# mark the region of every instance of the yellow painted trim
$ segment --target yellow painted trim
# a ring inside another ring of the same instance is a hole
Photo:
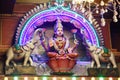
[[[33,75],[33,76],[27,76],[27,78],[28,80],[54,80],[54,77],[56,80],[120,80],[120,77],[113,77],[111,76],[111,77],[81,77],[81,76],[75,76],[75,77],[73,76],[73,77],[72,76],[46,76],[45,79],[43,79],[45,77],[41,76],[39,77],[39,76],[35,76]],[[13,76],[6,76],[4,75],[4,76],[1,76],[1,78],[2,80],[13,80]],[[25,79],[25,76],[17,76],[19,80],[24,80]],[[73,77],[74,77],[74,78]],[[72,78],[73,78],[73,79]],[[75,79],[74,79],[75,78]],[[111,79],[110,79],[111,78]]]
[[[0,45],[2,45],[2,20],[1,18],[0,21]],[[1,15],[0,15],[0,18],[3,16]]]
[[[21,3],[45,3],[50,1],[48,0],[16,0],[16,2]]]
[[[46,3],[52,1],[50,0],[16,0],[17,3]],[[73,1],[71,0],[65,0],[68,1]]]

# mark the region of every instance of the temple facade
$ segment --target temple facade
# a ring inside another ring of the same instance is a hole
[[[118,41],[115,42],[114,38],[115,39],[120,40],[119,37],[120,32],[115,36],[111,32],[111,27],[112,21],[110,18],[106,18],[106,24],[103,26],[101,26],[101,20],[99,15],[95,14],[94,15],[91,22],[88,17],[89,13],[84,14],[81,12],[73,9],[72,7],[68,6],[70,1],[65,2],[60,0],[52,1],[49,4],[47,0],[44,2],[41,1],[40,3],[36,0],[35,3],[31,0],[31,2],[23,2],[18,0],[15,4],[13,10],[14,11],[10,14],[0,14],[0,70],[0,78],[5,80],[37,80],[41,79],[46,80],[48,79],[53,80],[55,77],[55,80],[63,79],[70,80],[76,80],[79,78],[86,80],[92,79],[93,76],[96,80],[99,78],[99,75],[105,76],[106,78],[105,80],[109,79],[109,77],[115,77],[115,80],[119,79],[120,73],[120,61],[119,56],[120,58],[119,46],[120,42]],[[18,79],[19,78],[13,79],[17,76],[11,76],[14,75],[23,75]],[[95,68],[93,64],[92,66],[92,61],[96,62],[95,63]],[[59,31],[59,27],[60,27],[62,31],[60,33]],[[92,55],[90,54],[97,54],[100,56]],[[70,76],[74,76],[74,79],[70,78]],[[101,56],[101,54],[104,54],[105,52],[105,56]],[[25,79],[24,75],[28,75]],[[100,59],[100,66],[98,62]],[[99,50],[103,50],[103,53],[101,51]],[[85,77],[80,77],[82,76],[87,76]],[[49,41],[52,39],[52,42]],[[101,58],[101,57],[105,57],[106,58]],[[53,45],[52,47],[50,46]],[[107,63],[110,62],[112,63]],[[110,73],[109,75],[107,74]],[[46,77],[41,77],[44,76]]]

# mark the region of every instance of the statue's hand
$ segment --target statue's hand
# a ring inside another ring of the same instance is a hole
[[[52,41],[52,40],[49,41],[49,45],[50,47],[54,46],[54,45]]]
[[[73,49],[74,48],[68,48],[68,53],[72,53]]]
[[[80,42],[76,39],[75,38],[74,42],[77,46],[79,43]]]
[[[59,53],[61,55],[65,55],[65,51],[64,50],[60,50]]]

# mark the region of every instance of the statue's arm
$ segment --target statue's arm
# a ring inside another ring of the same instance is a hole
[[[48,51],[48,45],[47,47],[46,42],[48,41],[45,40],[41,41],[41,44],[45,50],[46,51]]]
[[[74,51],[77,47],[79,43],[77,39],[75,39],[74,42],[74,44],[72,48],[72,51]]]

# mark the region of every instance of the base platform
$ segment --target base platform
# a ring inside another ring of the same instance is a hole
[[[110,76],[115,77],[119,77],[119,73],[118,68],[88,68],[88,76],[93,76],[97,77],[99,76],[108,77],[112,77]]]
[[[8,66],[10,67],[5,67],[5,75],[36,75],[35,67],[31,66],[18,66],[14,67],[12,66]]]
[[[0,76],[0,80],[120,80],[120,77],[88,77],[74,76],[31,76],[26,75],[22,76]]]

